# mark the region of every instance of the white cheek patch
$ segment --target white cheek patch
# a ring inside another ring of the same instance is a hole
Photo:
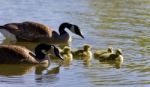
[[[53,45],[49,51],[51,55],[55,56],[54,49]]]
[[[17,40],[15,35],[4,29],[0,29],[0,31],[6,38],[7,39],[11,39],[9,40],[16,41]]]
[[[40,51],[45,54],[46,54],[48,53],[44,50]]]
[[[70,29],[71,31],[71,32],[75,33],[75,27],[72,25]]]

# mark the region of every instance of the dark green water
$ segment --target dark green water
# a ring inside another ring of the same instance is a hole
[[[88,87],[123,87],[121,86],[130,87],[148,87],[150,83],[150,33],[150,0],[56,0],[0,0],[0,25],[11,22],[18,22],[27,21],[27,20],[40,22],[52,27],[57,31],[59,25],[63,22],[68,22],[76,24],[80,27],[85,37],[84,41],[79,37],[70,33],[73,38],[72,47],[73,49],[81,47],[84,43],[92,45],[92,51],[99,49],[104,49],[111,45],[114,49],[119,48],[123,49],[124,62],[120,69],[116,69],[113,65],[101,63],[94,59],[88,64],[90,65],[84,64],[82,60],[73,60],[73,62],[70,66],[66,67],[63,66],[59,67],[54,63],[46,70],[42,67],[31,65],[0,65],[0,87],[51,87]],[[20,43],[17,45],[28,45],[29,48],[33,48],[33,44],[25,43]],[[1,44],[5,37],[0,34],[0,38]]]

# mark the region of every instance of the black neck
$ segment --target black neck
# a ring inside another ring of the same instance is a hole
[[[46,55],[46,54],[43,53],[42,50],[47,51],[49,50],[51,46],[45,44],[41,44],[39,45],[35,48],[35,52],[36,58],[40,59],[44,59]]]
[[[59,32],[61,36],[62,35],[68,32],[65,31],[65,27],[66,28],[70,29],[72,25],[68,23],[62,23],[59,28]]]

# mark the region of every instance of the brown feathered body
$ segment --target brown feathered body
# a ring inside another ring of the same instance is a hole
[[[6,63],[17,64],[22,63],[20,64],[27,63],[35,64],[39,63],[36,59],[35,54],[31,52],[31,51],[26,48],[21,46],[11,45],[1,45],[0,48],[0,63],[2,64]]]
[[[22,23],[10,23],[0,27],[3,28],[4,28],[11,33],[15,35],[17,40],[20,41],[34,41],[32,42],[36,41],[49,40],[51,40],[46,38],[50,38],[52,34],[53,30],[51,28],[39,23],[31,22],[24,22]],[[46,39],[43,39],[44,38]]]

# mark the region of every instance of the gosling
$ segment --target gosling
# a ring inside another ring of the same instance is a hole
[[[112,47],[108,47],[107,51],[100,50],[96,51],[93,55],[94,55],[94,58],[99,58],[100,55],[104,54],[108,54],[113,53],[113,48]]]
[[[99,61],[115,61],[115,63],[119,63],[122,64],[123,62],[122,50],[121,49],[118,49],[117,48],[116,53],[103,54],[99,56]]]
[[[64,47],[61,53],[60,54],[64,57],[64,61],[69,62],[71,62],[73,60],[72,56],[73,58],[70,47]]]

